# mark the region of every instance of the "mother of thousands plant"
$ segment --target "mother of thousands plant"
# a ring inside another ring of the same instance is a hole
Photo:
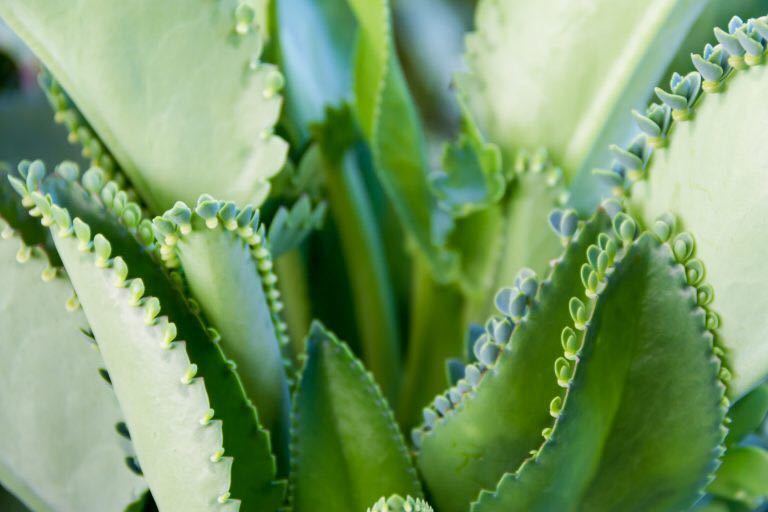
[[[383,0],[1,0],[0,16],[40,61],[39,84],[77,154],[72,155],[26,114],[35,104],[35,92],[20,92],[31,65],[28,51],[2,31],[3,59],[0,190],[0,455],[0,509],[37,511],[488,512],[531,511],[740,511],[760,508],[768,496],[768,264],[768,167],[764,152],[768,115],[768,2],[697,0],[479,0],[465,49],[466,70],[454,76],[456,107],[412,99],[428,67],[418,55],[448,58],[439,46],[417,52],[394,42],[402,26],[428,26],[430,19],[395,23],[405,12]],[[434,108],[460,113],[458,132],[435,159],[435,145],[452,117]],[[444,0],[442,18],[466,9],[459,0]],[[19,160],[20,140],[41,153]]]

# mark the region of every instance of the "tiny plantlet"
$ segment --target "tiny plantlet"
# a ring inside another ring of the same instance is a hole
[[[764,147],[768,124],[768,2],[764,0],[540,0],[414,1],[360,0],[87,0],[61,5],[49,0],[1,0],[0,10],[0,214],[0,510],[132,512],[332,512],[765,511],[768,499],[768,175]],[[407,28],[461,26],[474,20],[464,40],[463,71],[437,78],[451,95],[433,92],[443,42]]]

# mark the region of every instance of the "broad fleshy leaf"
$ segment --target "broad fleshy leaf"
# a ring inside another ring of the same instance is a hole
[[[135,212],[140,211],[113,182],[104,184],[87,172],[82,187],[75,179],[77,175],[60,169],[46,178],[44,172],[26,181],[32,186],[22,200],[31,199],[43,223],[50,226],[56,246],[92,328],[131,435],[142,470],[159,508],[166,510],[276,510],[282,502],[285,486],[275,480],[275,464],[269,449],[269,434],[260,428],[254,407],[245,397],[239,377],[179,289],[151,254],[152,225]]]
[[[147,202],[156,212],[171,207],[175,200],[193,201],[204,192],[229,200],[260,203],[269,191],[269,179],[284,165],[286,143],[271,133],[281,106],[279,91],[284,81],[277,68],[259,61],[266,29],[265,2],[228,0],[211,3],[197,0],[191,3],[182,0],[125,2],[99,0],[60,4],[46,0],[5,0],[0,6],[0,16],[18,33],[55,76]]]
[[[764,141],[760,134],[768,128],[768,69],[764,66],[747,66],[742,56],[738,56],[744,71],[737,71],[725,63],[726,55],[721,62],[728,72],[719,80],[703,80],[704,93],[689,110],[690,121],[675,121],[670,129],[666,147],[655,151],[652,159],[644,172],[646,179],[637,183],[631,191],[633,203],[648,225],[652,225],[656,217],[668,211],[676,215],[682,226],[696,234],[698,255],[706,264],[706,278],[715,290],[714,303],[722,319],[720,331],[733,377],[729,391],[736,399],[756,386],[768,373],[768,319],[764,313],[768,298],[768,271],[765,267],[761,247],[765,229],[761,220],[768,214],[768,191],[764,185],[764,177],[768,171],[760,152]]]
[[[142,479],[128,468],[126,460],[131,459],[130,442],[122,437],[116,428],[123,420],[115,395],[98,373],[103,364],[98,351],[87,335],[89,325],[73,299],[73,290],[59,269],[52,267],[40,249],[27,246],[17,238],[9,236],[0,243],[0,357],[0,482],[31,508],[40,511],[75,511],[93,509],[121,512],[147,488]]]
[[[230,202],[218,201],[209,196],[201,196],[193,209],[180,202],[162,216],[155,219],[155,232],[166,266],[183,269],[185,281],[206,319],[219,335],[222,349],[237,365],[239,374],[247,395],[257,408],[261,422],[270,432],[283,474],[287,474],[290,404],[289,390],[282,351],[288,344],[286,327],[280,315],[283,305],[273,269],[273,261],[264,239],[264,226],[259,224],[259,213],[250,206],[239,208]]]
[[[365,510],[380,497],[397,494],[421,497],[421,490],[404,441],[391,412],[378,387],[346,345],[316,322],[311,328],[307,341],[307,357],[294,400],[292,446],[291,505],[296,512],[312,512],[321,504],[329,510]]]
[[[555,362],[555,377],[566,393],[558,393],[548,407],[556,422],[542,433],[546,440],[518,470],[503,477],[494,491],[483,491],[472,507],[473,512],[552,510],[682,510],[694,505],[716,466],[725,432],[723,424],[727,407],[722,381],[728,376],[718,357],[714,334],[708,328],[708,311],[701,305],[704,286],[695,287],[687,282],[684,264],[691,259],[692,251],[683,253],[645,233],[634,242],[636,223],[631,218],[617,216],[614,223],[617,239],[624,247],[607,266],[589,264],[588,270],[598,276],[595,282],[588,278],[585,292],[594,299],[585,304],[583,296],[573,297],[568,305],[573,323],[565,329],[569,339],[564,355]],[[568,350],[572,333],[574,349]]]
[[[559,388],[552,374],[552,363],[563,351],[560,338],[562,327],[568,320],[568,299],[583,289],[578,270],[584,262],[587,248],[609,225],[609,217],[601,212],[583,226],[569,243],[547,279],[531,297],[523,296],[523,316],[509,319],[509,302],[518,299],[510,287],[501,291],[496,300],[501,316],[488,321],[488,332],[475,342],[475,353],[485,359],[464,368],[464,378],[445,395],[440,395],[424,412],[425,423],[413,434],[419,439],[418,465],[436,505],[443,511],[465,512],[481,490],[493,488],[504,472],[514,471],[528,455],[531,448],[540,443],[541,431],[552,422],[546,407]],[[485,360],[486,353],[496,348],[497,356]],[[477,345],[490,344],[487,349]]]
[[[516,150],[546,147],[557,165],[562,166],[573,189],[570,203],[586,213],[592,210],[605,191],[591,173],[594,166],[604,165],[609,156],[608,143],[628,142],[633,132],[624,114],[644,102],[667,65],[690,26],[706,4],[706,0],[656,0],[645,2],[628,0],[570,1],[480,0],[476,11],[475,32],[468,36],[466,57],[471,72],[458,76],[458,82],[482,128],[491,141],[499,145],[510,160]]]

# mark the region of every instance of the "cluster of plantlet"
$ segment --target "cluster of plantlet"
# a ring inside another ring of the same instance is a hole
[[[736,511],[759,509],[768,497],[768,314],[768,274],[763,260],[768,214],[762,141],[768,127],[768,17],[747,17],[768,9],[763,1],[730,3],[704,0],[479,1],[465,56],[468,70],[455,76],[458,133],[435,164],[433,142],[441,132],[422,120],[440,101],[413,101],[416,62],[403,67],[395,45],[396,19],[387,0],[138,0],[57,5],[49,0],[3,0],[0,15],[42,62],[39,83],[59,125],[81,154],[47,163],[35,156],[0,166],[0,483],[16,497],[0,495],[2,510],[110,511],[481,512],[589,510]],[[55,147],[37,129],[25,131],[47,154]],[[652,87],[673,67],[668,87]],[[696,47],[687,65],[673,59]],[[725,29],[710,27],[735,10]],[[24,130],[25,115],[16,116],[14,130]]]

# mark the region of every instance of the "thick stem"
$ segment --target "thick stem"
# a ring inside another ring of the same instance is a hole
[[[411,324],[404,380],[397,414],[401,425],[405,428],[411,427],[420,421],[420,411],[439,393],[445,390],[448,386],[446,374],[446,361],[450,358],[462,355],[464,340],[464,298],[457,285],[441,284],[434,281],[427,265],[421,258],[415,261]]]
[[[348,151],[336,165],[324,158],[324,168],[330,208],[339,230],[345,260],[348,267],[364,361],[375,377],[388,400],[393,403],[397,396],[399,371],[401,363],[400,346],[398,335],[398,324],[390,277],[385,258],[384,248],[369,199],[367,195],[354,151]]]
[[[288,332],[290,337],[292,358],[295,363],[304,351],[304,339],[308,330],[311,318],[307,273],[300,249],[294,249],[280,256],[275,262],[275,269],[282,294],[283,300],[286,305],[284,312],[284,317],[288,327]]]

